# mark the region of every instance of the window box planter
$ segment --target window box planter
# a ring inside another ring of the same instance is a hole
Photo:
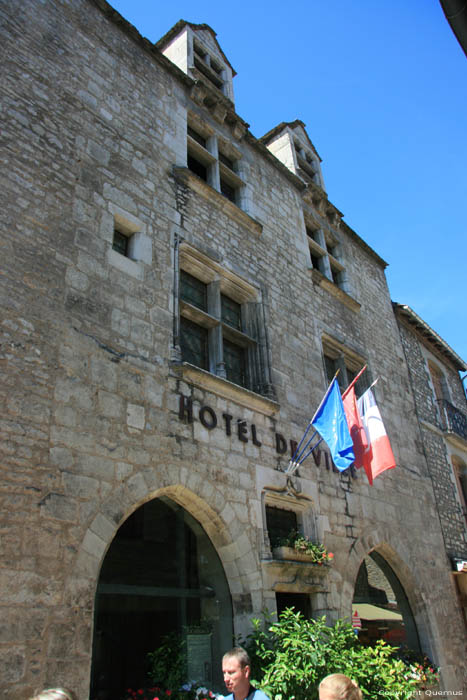
[[[325,568],[329,565],[324,562],[313,562],[313,555],[303,552],[297,551],[295,548],[287,546],[280,546],[273,549],[273,558],[279,560],[301,562],[312,564],[317,567]]]

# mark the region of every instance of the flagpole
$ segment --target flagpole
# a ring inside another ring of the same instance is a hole
[[[374,381],[368,388],[364,393],[362,396],[368,392],[370,390],[376,385],[380,378],[381,377],[377,377]]]
[[[333,378],[328,387],[326,392],[319,405],[315,412],[315,413],[310,421],[310,424],[312,424],[317,414],[321,408],[323,404],[327,398],[333,384],[340,372],[340,368],[338,368]]]
[[[347,394],[350,390],[355,384],[363,373],[367,368],[367,365],[364,365],[364,366],[359,372],[349,385],[342,395],[342,399],[344,399]]]
[[[290,474],[291,468],[295,466],[295,458],[315,418],[317,414],[321,408],[327,397],[333,384],[337,377],[340,371],[340,368],[338,368],[323,397],[320,403],[308,425],[293,455],[285,472],[286,474]]]

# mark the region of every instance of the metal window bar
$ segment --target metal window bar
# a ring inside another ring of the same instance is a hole
[[[443,429],[449,432],[454,433],[467,441],[467,416],[445,399],[438,399],[437,403],[439,407],[443,424]]]

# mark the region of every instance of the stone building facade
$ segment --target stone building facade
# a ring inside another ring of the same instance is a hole
[[[103,0],[9,1],[0,7],[3,64],[4,168],[2,176],[2,377],[1,460],[0,685],[3,698],[27,699],[36,689],[61,683],[76,689],[79,698],[114,696],[142,669],[142,655],[168,631],[209,627],[191,661],[218,688],[220,656],[236,636],[247,633],[251,617],[295,601],[315,616],[350,617],[355,584],[363,560],[370,552],[383,561],[401,586],[419,646],[441,667],[443,689],[464,689],[465,629],[448,556],[466,557],[465,527],[457,510],[454,522],[441,515],[454,482],[436,481],[416,412],[423,398],[408,371],[408,337],[393,313],[382,260],[345,222],[326,194],[319,156],[302,122],[282,123],[258,140],[234,109],[233,69],[209,26],[181,22],[153,46]],[[316,452],[292,479],[283,474],[293,449],[324,393],[330,374],[338,367],[344,384],[366,363],[368,380],[380,377],[375,391],[398,465],[369,485],[361,470],[337,474],[326,449]],[[272,536],[281,516],[335,553],[329,568],[274,557]]]
[[[467,370],[467,365],[409,306],[394,303],[395,314],[398,321],[400,334],[409,370],[409,379],[415,401],[420,433],[430,476],[432,481],[446,552],[455,565],[453,574],[465,620],[467,624],[467,564],[463,565],[466,559],[467,487],[467,406],[465,390],[458,374]]]

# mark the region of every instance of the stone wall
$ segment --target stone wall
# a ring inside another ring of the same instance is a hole
[[[446,549],[448,555],[464,559],[467,555],[467,532],[465,519],[457,496],[452,466],[447,447],[446,437],[435,402],[433,389],[430,383],[427,364],[418,335],[409,325],[401,320],[399,324],[400,334],[409,367],[411,389],[415,398],[417,414],[420,422],[420,432],[427,464],[432,482]],[[443,365],[456,406],[465,413],[466,403],[462,395],[462,386],[457,372],[446,359]]]
[[[25,699],[41,687],[63,683],[88,698],[94,599],[101,562],[120,524],[145,501],[164,494],[186,508],[206,529],[224,566],[232,594],[235,632],[244,632],[252,615],[275,605],[274,593],[288,585],[280,571],[271,572],[264,547],[263,496],[287,487],[283,471],[288,461],[275,450],[274,433],[298,440],[326,388],[321,339],[324,332],[367,360],[374,376],[381,376],[376,393],[399,466],[369,486],[363,474],[338,476],[323,455],[319,466],[310,458],[293,482],[296,492],[306,496],[317,534],[336,555],[325,585],[303,580],[302,590],[314,590],[316,608],[333,618],[350,614],[355,579],[363,557],[372,549],[380,551],[396,572],[409,598],[425,650],[442,666],[445,688],[460,689],[464,631],[450,577],[433,487],[427,468],[406,367],[380,259],[343,226],[340,233],[347,273],[360,311],[351,308],[312,279],[303,232],[301,188],[250,134],[240,139],[207,108],[191,101],[192,82],[134,33],[103,2],[14,0],[0,8],[5,83],[3,89],[6,164],[0,192],[3,219],[2,292],[1,547],[0,687],[3,698]],[[218,378],[201,379],[173,361],[175,309],[173,279],[177,236],[259,291],[264,308],[276,402],[232,387]],[[173,166],[186,167],[186,108],[201,115],[220,137],[232,142],[242,155],[243,177],[248,180],[247,217],[203,185],[182,186]],[[113,222],[117,216],[137,227],[151,244],[140,261],[128,260],[112,251]],[[202,404],[256,426],[259,445],[228,434],[222,427],[209,430],[200,423],[197,411]],[[180,395],[193,399],[194,422],[179,419]]]

